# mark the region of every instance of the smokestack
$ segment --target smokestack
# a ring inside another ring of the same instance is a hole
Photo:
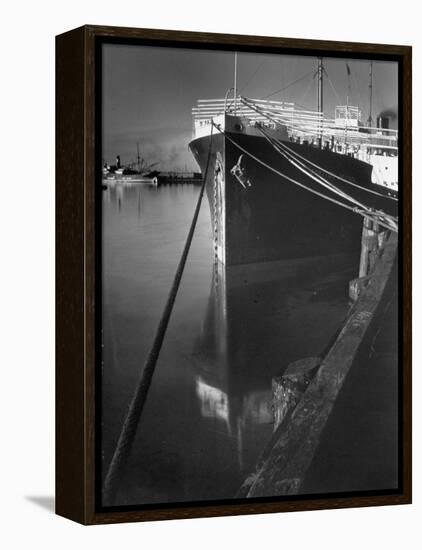
[[[377,118],[377,127],[383,129],[389,129],[392,125],[397,119],[397,112],[395,108],[387,108],[389,109],[385,109],[380,112],[378,117]]]
[[[377,118],[377,128],[382,129],[389,129],[389,117],[380,115]]]

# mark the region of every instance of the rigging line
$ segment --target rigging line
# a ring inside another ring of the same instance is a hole
[[[261,107],[257,107],[254,102],[255,101],[247,98],[243,96],[240,96],[240,101],[244,103],[248,107],[253,110],[266,117],[273,122],[280,124],[279,122],[271,118],[272,117],[268,114],[268,110],[269,109],[265,110]],[[292,110],[291,109],[277,115],[280,118],[284,118],[288,120],[290,124],[300,125],[302,121],[291,122],[292,115],[298,112],[299,116],[303,114],[300,110]],[[306,118],[310,119],[310,123],[316,120],[320,120],[324,121],[321,113],[317,111],[312,111]]]
[[[361,190],[381,197],[387,199],[398,201],[398,198],[387,195],[382,194],[377,191],[363,187],[340,176],[316,164],[302,156],[298,153],[290,149],[287,145],[283,143],[282,145],[287,148],[288,148],[291,153],[296,155],[304,161],[311,165],[317,169],[322,171],[329,175],[330,175],[347,184],[357,188]],[[240,100],[252,109],[264,116],[276,124],[283,125],[278,121],[266,113],[266,112],[250,103],[249,101],[242,97],[241,96]]]
[[[293,179],[274,168],[251,153],[228,136],[226,132],[221,129],[220,126],[212,122],[212,125],[229,141],[242,152],[247,155],[258,163],[274,173],[309,192],[321,198],[325,199],[354,213],[356,213],[364,217],[371,217],[366,213],[356,207],[352,207],[326,195],[310,188]],[[378,223],[387,229],[397,232],[397,229],[392,227],[378,219],[378,216],[375,216]]]
[[[253,79],[265,62],[266,60],[264,59],[258,66],[246,83],[239,91],[239,96],[247,87]],[[227,107],[227,111],[229,109],[234,102],[234,100],[233,99]]]
[[[317,73],[316,71],[313,76],[312,80],[309,80],[308,84],[302,97],[302,101],[303,103],[305,99],[307,94],[308,94],[310,88]],[[304,107],[306,109],[308,109],[308,107],[305,107],[302,104],[295,102],[296,103],[300,106]]]
[[[336,97],[338,104],[341,104],[342,102],[340,97],[335,88],[333,83],[332,83],[331,79],[328,74],[324,67],[324,71],[328,81]]]
[[[259,65],[252,75],[248,80],[244,86],[240,89],[239,94],[240,95],[250,83],[256,75],[265,62],[267,60],[263,60]]]
[[[312,70],[306,74],[284,87],[261,98],[262,99],[266,99],[275,95],[287,89],[297,83],[303,80],[313,73],[314,71]]]
[[[363,104],[359,88],[357,80],[355,75],[353,71],[351,72],[353,83],[354,81],[354,86],[355,86],[358,98],[358,105],[363,105]]]
[[[305,105],[300,103],[296,101],[295,100],[295,105],[299,106],[300,107],[305,110],[312,110],[312,107],[308,106],[310,105]]]
[[[244,103],[248,107],[258,113],[267,118],[274,123],[279,125],[291,127],[291,128],[298,127],[301,129],[303,126],[303,122],[299,121],[293,121],[292,116],[295,111],[289,111],[284,114],[279,114],[277,119],[272,118],[268,113],[268,111],[257,107],[249,100],[241,96],[240,101]],[[319,113],[315,113],[318,118]],[[312,120],[310,123],[312,124]],[[247,117],[247,115],[244,116]]]
[[[183,250],[164,309],[157,327],[153,342],[143,368],[141,372],[124,421],[104,482],[103,489],[107,499],[113,501],[122,470],[129,456],[145,403],[168,325],[182,277],[187,258],[193,238],[200,209],[208,173],[212,149],[214,123],[211,118],[212,125],[206,167],[197,203]]]

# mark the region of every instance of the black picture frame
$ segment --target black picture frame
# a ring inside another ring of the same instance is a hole
[[[93,26],[89,25],[56,36],[56,344],[56,513],[83,524],[94,524],[293,511],[404,504],[411,503],[411,173],[411,84],[412,75],[411,46],[369,44],[143,29]],[[401,204],[400,217],[400,296],[403,314],[400,320],[401,342],[400,428],[401,448],[400,464],[402,480],[398,491],[373,494],[281,497],[249,499],[243,498],[228,502],[214,502],[119,508],[102,508],[99,497],[99,438],[98,421],[100,398],[98,379],[98,359],[101,289],[101,248],[99,239],[101,206],[100,148],[101,124],[99,106],[99,90],[100,76],[99,51],[103,43],[139,44],[169,47],[181,47],[259,52],[382,59],[395,61],[399,63],[400,147]]]

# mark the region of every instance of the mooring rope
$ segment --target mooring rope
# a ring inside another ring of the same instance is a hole
[[[388,214],[379,210],[371,209],[350,195],[346,193],[324,178],[295,157],[294,155],[287,152],[280,148],[281,142],[268,135],[261,126],[256,126],[258,128],[273,148],[299,170],[322,186],[355,205],[369,212],[373,215],[377,215],[389,219],[394,219]]]
[[[360,202],[355,200],[351,197],[317,174],[306,167],[303,162],[299,161],[292,155],[282,150],[276,141],[270,136],[259,126],[257,126],[258,129],[274,149],[297,169],[333,193],[356,205],[356,206],[365,207]]]
[[[279,140],[272,139],[259,125],[258,128],[267,140],[273,147],[280,154],[299,170],[322,186],[351,203],[360,208],[362,212],[366,212],[366,215],[372,218],[377,217],[385,221],[393,227],[397,229],[397,220],[392,216],[380,210],[372,209],[341,190],[313,170],[309,168],[303,163],[292,155],[280,149],[275,143],[280,144]]]
[[[288,149],[293,154],[300,158],[305,162],[311,165],[315,168],[349,185],[368,193],[376,195],[389,200],[398,201],[399,198],[383,194],[375,190],[363,187],[332,172],[314,163],[293,150],[287,145],[283,143],[282,146]],[[248,107],[277,125],[284,125],[287,123],[281,122],[268,114],[268,112],[258,107],[248,99],[240,96],[240,101],[244,103]]]
[[[194,234],[206,183],[212,150],[213,134],[213,120],[211,130],[207,161],[202,184],[191,224],[184,247],[163,312],[158,325],[152,345],[139,378],[124,421],[117,444],[106,475],[103,487],[105,500],[113,501],[121,472],[129,456],[146,400],[159,355],[166,332],[177,294]]]
[[[225,131],[220,128],[220,126],[212,122],[213,126],[227,139],[236,147],[245,154],[257,162],[282,178],[292,183],[317,196],[344,208],[363,217],[371,217],[377,223],[378,223],[387,229],[397,232],[398,230],[397,226],[394,221],[392,225],[391,225],[382,219],[385,215],[379,215],[370,211],[364,210],[360,208],[351,206],[326,195],[309,187],[290,177],[260,159],[233,140]]]
[[[362,191],[387,199],[398,202],[398,198],[390,195],[386,195],[372,189],[366,188],[362,186],[344,178],[334,173],[311,161],[297,152],[292,149],[287,144],[279,142],[281,141],[277,139],[276,140],[283,148],[287,149],[290,153],[318,170],[339,180]]]

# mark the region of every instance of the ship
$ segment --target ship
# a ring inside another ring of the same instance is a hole
[[[377,227],[398,230],[398,131],[390,128],[386,117],[378,117],[376,125],[362,123],[360,109],[348,103],[338,106],[332,119],[325,118],[323,108],[323,58],[317,58],[318,104],[315,111],[298,108],[294,103],[242,97],[235,86],[221,99],[199,99],[193,110],[193,137],[189,147],[203,174],[210,210],[216,260],[227,266],[234,265],[357,251],[360,247],[363,216],[371,216]]]
[[[111,164],[104,162],[102,170],[103,188],[107,188],[107,184],[112,183],[117,183],[127,185],[142,183],[147,183],[157,187],[161,185],[172,184],[202,184],[202,178],[201,173],[187,170],[183,171],[178,170],[168,171],[157,170],[155,167],[160,163],[156,162],[148,164],[145,159],[140,156],[139,143],[137,143],[137,157],[136,161],[122,166],[120,155],[115,156],[115,164]]]
[[[158,162],[147,164],[145,159],[140,156],[139,142],[137,144],[137,154],[136,161],[126,165],[122,165],[120,155],[116,155],[115,164],[111,165],[105,162],[102,169],[102,177],[109,182],[115,182],[128,184],[135,183],[149,183],[153,185],[157,185],[157,177],[160,172],[154,169]]]

